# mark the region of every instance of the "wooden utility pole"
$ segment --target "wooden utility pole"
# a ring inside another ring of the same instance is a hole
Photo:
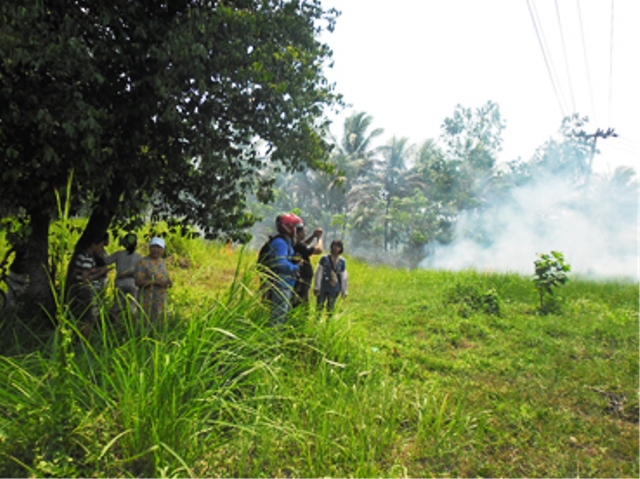
[[[587,175],[584,186],[588,186],[590,179],[594,159],[596,150],[597,140],[599,138],[605,139],[611,137],[616,137],[618,136],[612,128],[609,128],[605,131],[599,128],[592,134],[588,134],[583,130],[579,130],[581,131],[575,133],[575,137],[583,138],[588,141],[588,140],[592,140],[591,149],[588,168]]]

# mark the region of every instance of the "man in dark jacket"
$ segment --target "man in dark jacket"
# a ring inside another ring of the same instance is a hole
[[[312,234],[307,237],[307,232],[304,225],[301,225],[296,228],[296,242],[294,246],[294,251],[299,259],[300,270],[299,277],[294,288],[294,295],[292,299],[293,307],[301,305],[307,305],[309,302],[309,293],[313,280],[314,272],[311,260],[312,255],[322,254],[323,250],[323,239],[322,241],[323,232],[322,228],[316,228]]]

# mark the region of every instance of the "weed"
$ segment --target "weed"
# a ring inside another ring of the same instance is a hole
[[[446,298],[446,303],[459,305],[458,312],[462,317],[469,317],[471,314],[480,312],[486,314],[500,316],[500,298],[495,288],[490,288],[484,292],[480,292],[479,288],[475,285],[463,285],[457,282],[454,287],[448,291]]]

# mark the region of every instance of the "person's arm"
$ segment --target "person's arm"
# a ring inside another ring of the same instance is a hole
[[[299,266],[291,261],[288,246],[285,240],[281,238],[277,238],[272,241],[271,245],[273,249],[275,259],[274,262],[275,269],[279,274],[288,275],[292,275],[298,271],[299,271]]]
[[[172,282],[166,269],[166,263],[164,266],[166,279],[156,279],[154,274],[149,274],[149,270],[144,259],[137,263],[134,274],[135,284],[140,288],[145,288],[151,286],[155,286],[163,288],[167,288],[172,286]]]
[[[101,266],[92,268],[89,272],[86,278],[88,282],[94,281],[101,278],[105,277],[108,273],[108,266],[104,265],[106,266]]]
[[[137,287],[142,288],[147,286],[151,283],[146,279],[145,280],[146,273],[144,265],[142,260],[136,266],[133,275]]]
[[[167,278],[163,281],[157,283],[160,284],[165,288],[169,288],[172,287],[173,283],[169,274],[169,272],[167,268],[166,261],[164,264],[165,274],[165,278]]]
[[[113,261],[109,255],[106,250],[102,250],[96,258],[96,266],[92,270],[90,276],[90,281],[96,280],[107,276],[109,269],[108,265],[112,263]]]
[[[93,260],[90,256],[81,253],[76,256],[75,262],[74,275],[81,277],[82,284],[88,284],[102,276],[104,273],[103,269],[106,267],[96,267]]]
[[[106,265],[110,265],[116,262],[116,261],[118,257],[121,253],[121,251],[118,251],[111,255],[109,255],[105,250],[103,257],[103,259]]]
[[[324,248],[322,236],[319,236],[315,247],[312,254],[318,255],[323,253]]]
[[[325,257],[321,258],[320,263],[317,269],[316,270],[315,277],[313,293],[317,296],[320,294],[322,282],[323,272],[323,268],[324,268],[322,259]]]
[[[343,266],[342,270],[339,274],[340,278],[341,290],[342,298],[347,297],[348,293],[348,273],[346,267],[346,261],[343,257],[342,262],[343,260]]]
[[[303,242],[308,245],[312,245],[311,244],[315,238],[317,240],[315,248],[317,250],[319,247],[320,251],[318,252],[313,254],[319,254],[321,253],[323,248],[322,244],[322,240],[323,232],[322,228],[316,228],[312,234],[306,239]]]

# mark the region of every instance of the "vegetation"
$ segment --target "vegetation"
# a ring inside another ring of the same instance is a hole
[[[397,259],[414,269],[438,245],[464,238],[488,247],[507,229],[507,219],[488,206],[496,202],[519,209],[518,188],[541,184],[550,187],[531,227],[543,234],[567,218],[545,200],[563,191],[563,208],[588,212],[618,258],[637,251],[636,235],[618,229],[637,217],[637,175],[631,168],[592,176],[596,137],[585,133],[587,119],[573,115],[563,120],[558,137],[543,144],[529,160],[496,165],[505,126],[498,105],[490,101],[477,108],[459,106],[444,120],[440,136],[413,146],[402,136],[375,146],[381,132],[364,111],[347,118],[341,139],[330,136],[324,111],[342,102],[323,74],[333,55],[320,34],[333,29],[338,12],[324,9],[320,0],[259,0],[143,2],[132,0],[98,2],[16,0],[0,3],[0,254],[13,249],[10,269],[27,287],[0,319],[0,476],[256,476],[638,476],[638,284],[619,282],[595,283],[576,278],[564,288],[562,310],[543,301],[567,269],[539,273],[540,309],[529,280],[515,275],[394,269],[349,258],[352,292],[332,319],[296,311],[285,328],[268,328],[268,313],[257,292],[254,256],[239,246],[252,239],[248,229],[263,217],[271,228],[275,215],[295,209],[309,223],[348,241],[348,252],[365,251],[380,264]],[[152,235],[166,237],[174,286],[171,291],[172,311],[165,323],[151,327],[129,316],[114,324],[107,315],[111,298],[101,305],[100,326],[88,340],[78,333],[64,296],[67,267],[73,254],[108,230],[114,238],[135,230],[143,243]]]
[[[268,328],[268,315],[258,297],[253,266],[256,253],[174,234],[168,238],[168,259],[174,279],[171,317],[163,327],[143,328],[131,317],[114,326],[103,316],[101,327],[89,341],[83,341],[60,305],[55,332],[20,330],[3,322],[0,348],[0,475],[7,477],[148,476],[161,477],[290,477],[351,476],[634,477],[638,476],[638,283],[584,281],[577,277],[565,286],[563,314],[537,315],[531,280],[517,275],[396,269],[370,265],[349,257],[351,292],[332,319],[295,313],[285,329]]]
[[[539,312],[544,313],[549,311],[555,303],[551,301],[554,289],[565,284],[570,280],[568,274],[571,269],[569,264],[565,263],[564,256],[561,252],[551,250],[550,254],[542,253],[538,255],[538,259],[534,260],[535,274],[533,278],[533,282],[539,294],[540,302]],[[549,298],[545,304],[545,297]]]
[[[309,222],[322,226],[329,235],[347,237],[350,251],[368,252],[371,258],[393,258],[389,262],[406,266],[414,266],[425,260],[434,261],[436,247],[465,240],[486,249],[501,242],[514,219],[529,213],[531,231],[547,239],[556,230],[565,231],[568,216],[583,215],[584,222],[594,226],[616,257],[636,255],[635,233],[632,226],[637,218],[637,174],[632,168],[620,168],[608,174],[593,174],[593,156],[599,151],[585,133],[589,120],[573,114],[563,120],[556,137],[542,144],[528,160],[516,159],[506,164],[498,164],[497,159],[502,147],[502,134],[505,124],[497,104],[489,102],[474,109],[458,105],[450,117],[444,118],[439,137],[430,138],[418,145],[411,145],[406,138],[393,137],[383,144],[374,144],[383,131],[374,127],[374,119],[363,112],[355,112],[345,120],[342,137],[330,140],[334,146],[329,163],[335,169],[326,171],[308,170],[276,176],[274,203],[267,206],[252,203],[256,214],[267,219],[263,226],[270,227],[273,217],[295,205]],[[264,237],[264,231],[257,229],[257,236]]]
[[[248,240],[247,230],[256,220],[246,206],[246,193],[259,191],[261,199],[271,197],[271,178],[263,176],[265,165],[291,170],[323,163],[330,147],[320,133],[325,123],[324,110],[340,102],[323,72],[333,53],[319,40],[321,31],[332,30],[336,13],[322,8],[319,0],[292,2],[261,0],[147,2],[123,0],[86,4],[72,0],[40,1],[19,0],[0,4],[0,190],[0,217],[21,217],[29,228],[15,245],[29,254],[18,255],[28,273],[30,301],[52,306],[48,297],[49,227],[56,214],[56,195],[64,190],[72,177],[72,213],[89,217],[82,239],[101,237],[114,221],[132,222],[145,213],[153,218],[172,218],[184,225],[197,225],[206,236]]]

